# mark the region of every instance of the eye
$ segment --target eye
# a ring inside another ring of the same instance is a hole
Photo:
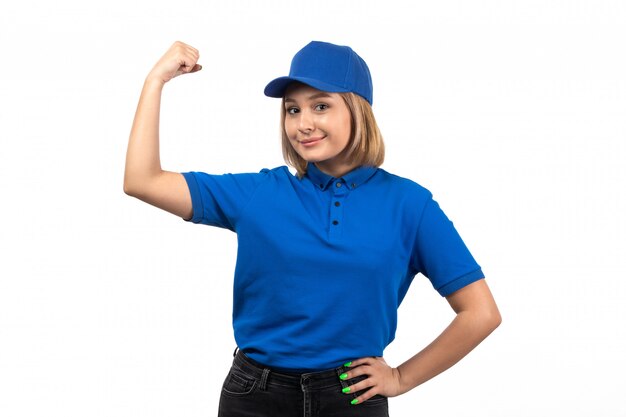
[[[315,106],[315,110],[320,111],[326,110],[329,106],[326,104],[320,103]]]
[[[295,107],[290,107],[286,109],[286,113],[289,114],[294,114],[300,111],[299,110],[299,109]]]

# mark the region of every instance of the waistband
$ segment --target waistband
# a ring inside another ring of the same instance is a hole
[[[288,386],[300,389],[310,388],[311,389],[319,389],[335,385],[342,385],[339,376],[348,370],[343,366],[323,371],[314,372],[296,373],[286,372],[274,369],[258,363],[251,359],[240,350],[236,349],[234,356],[233,365],[245,373],[261,381],[262,389],[269,382],[284,386]]]

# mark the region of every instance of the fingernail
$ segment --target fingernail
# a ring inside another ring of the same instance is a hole
[[[339,377],[341,380],[345,380],[347,377],[347,373],[344,373],[339,376]]]
[[[358,399],[353,399],[351,402],[352,405],[356,405],[359,401]]]
[[[352,362],[350,361],[346,363],[342,366],[346,367],[350,367],[352,364]]]
[[[350,391],[350,387],[346,387],[342,389],[342,392],[345,393],[349,393]]]

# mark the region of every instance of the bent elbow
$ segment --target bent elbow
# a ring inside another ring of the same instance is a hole
[[[489,333],[490,333],[500,326],[502,322],[502,317],[497,307],[486,313],[484,321],[485,321],[485,325],[489,328]]]
[[[123,180],[123,190],[126,195],[134,197],[138,197],[139,193],[141,192],[142,186],[142,181],[136,175],[132,175],[126,171]]]
[[[126,195],[130,196],[134,196],[133,188],[126,182],[124,182],[123,186],[123,190]]]
[[[137,185],[130,181],[126,180],[124,180],[123,186],[123,190],[126,195],[133,197],[138,197],[139,193],[139,187],[137,187]]]

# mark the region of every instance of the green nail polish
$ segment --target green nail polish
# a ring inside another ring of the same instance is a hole
[[[339,377],[341,380],[345,380],[347,377],[347,373],[344,373],[339,376]]]
[[[349,393],[350,391],[350,387],[346,387],[342,389],[342,392],[345,393]]]
[[[358,399],[353,399],[351,402],[352,405],[356,405],[359,401]]]
[[[350,361],[346,363],[342,366],[346,367],[350,367],[352,364],[352,362]]]

